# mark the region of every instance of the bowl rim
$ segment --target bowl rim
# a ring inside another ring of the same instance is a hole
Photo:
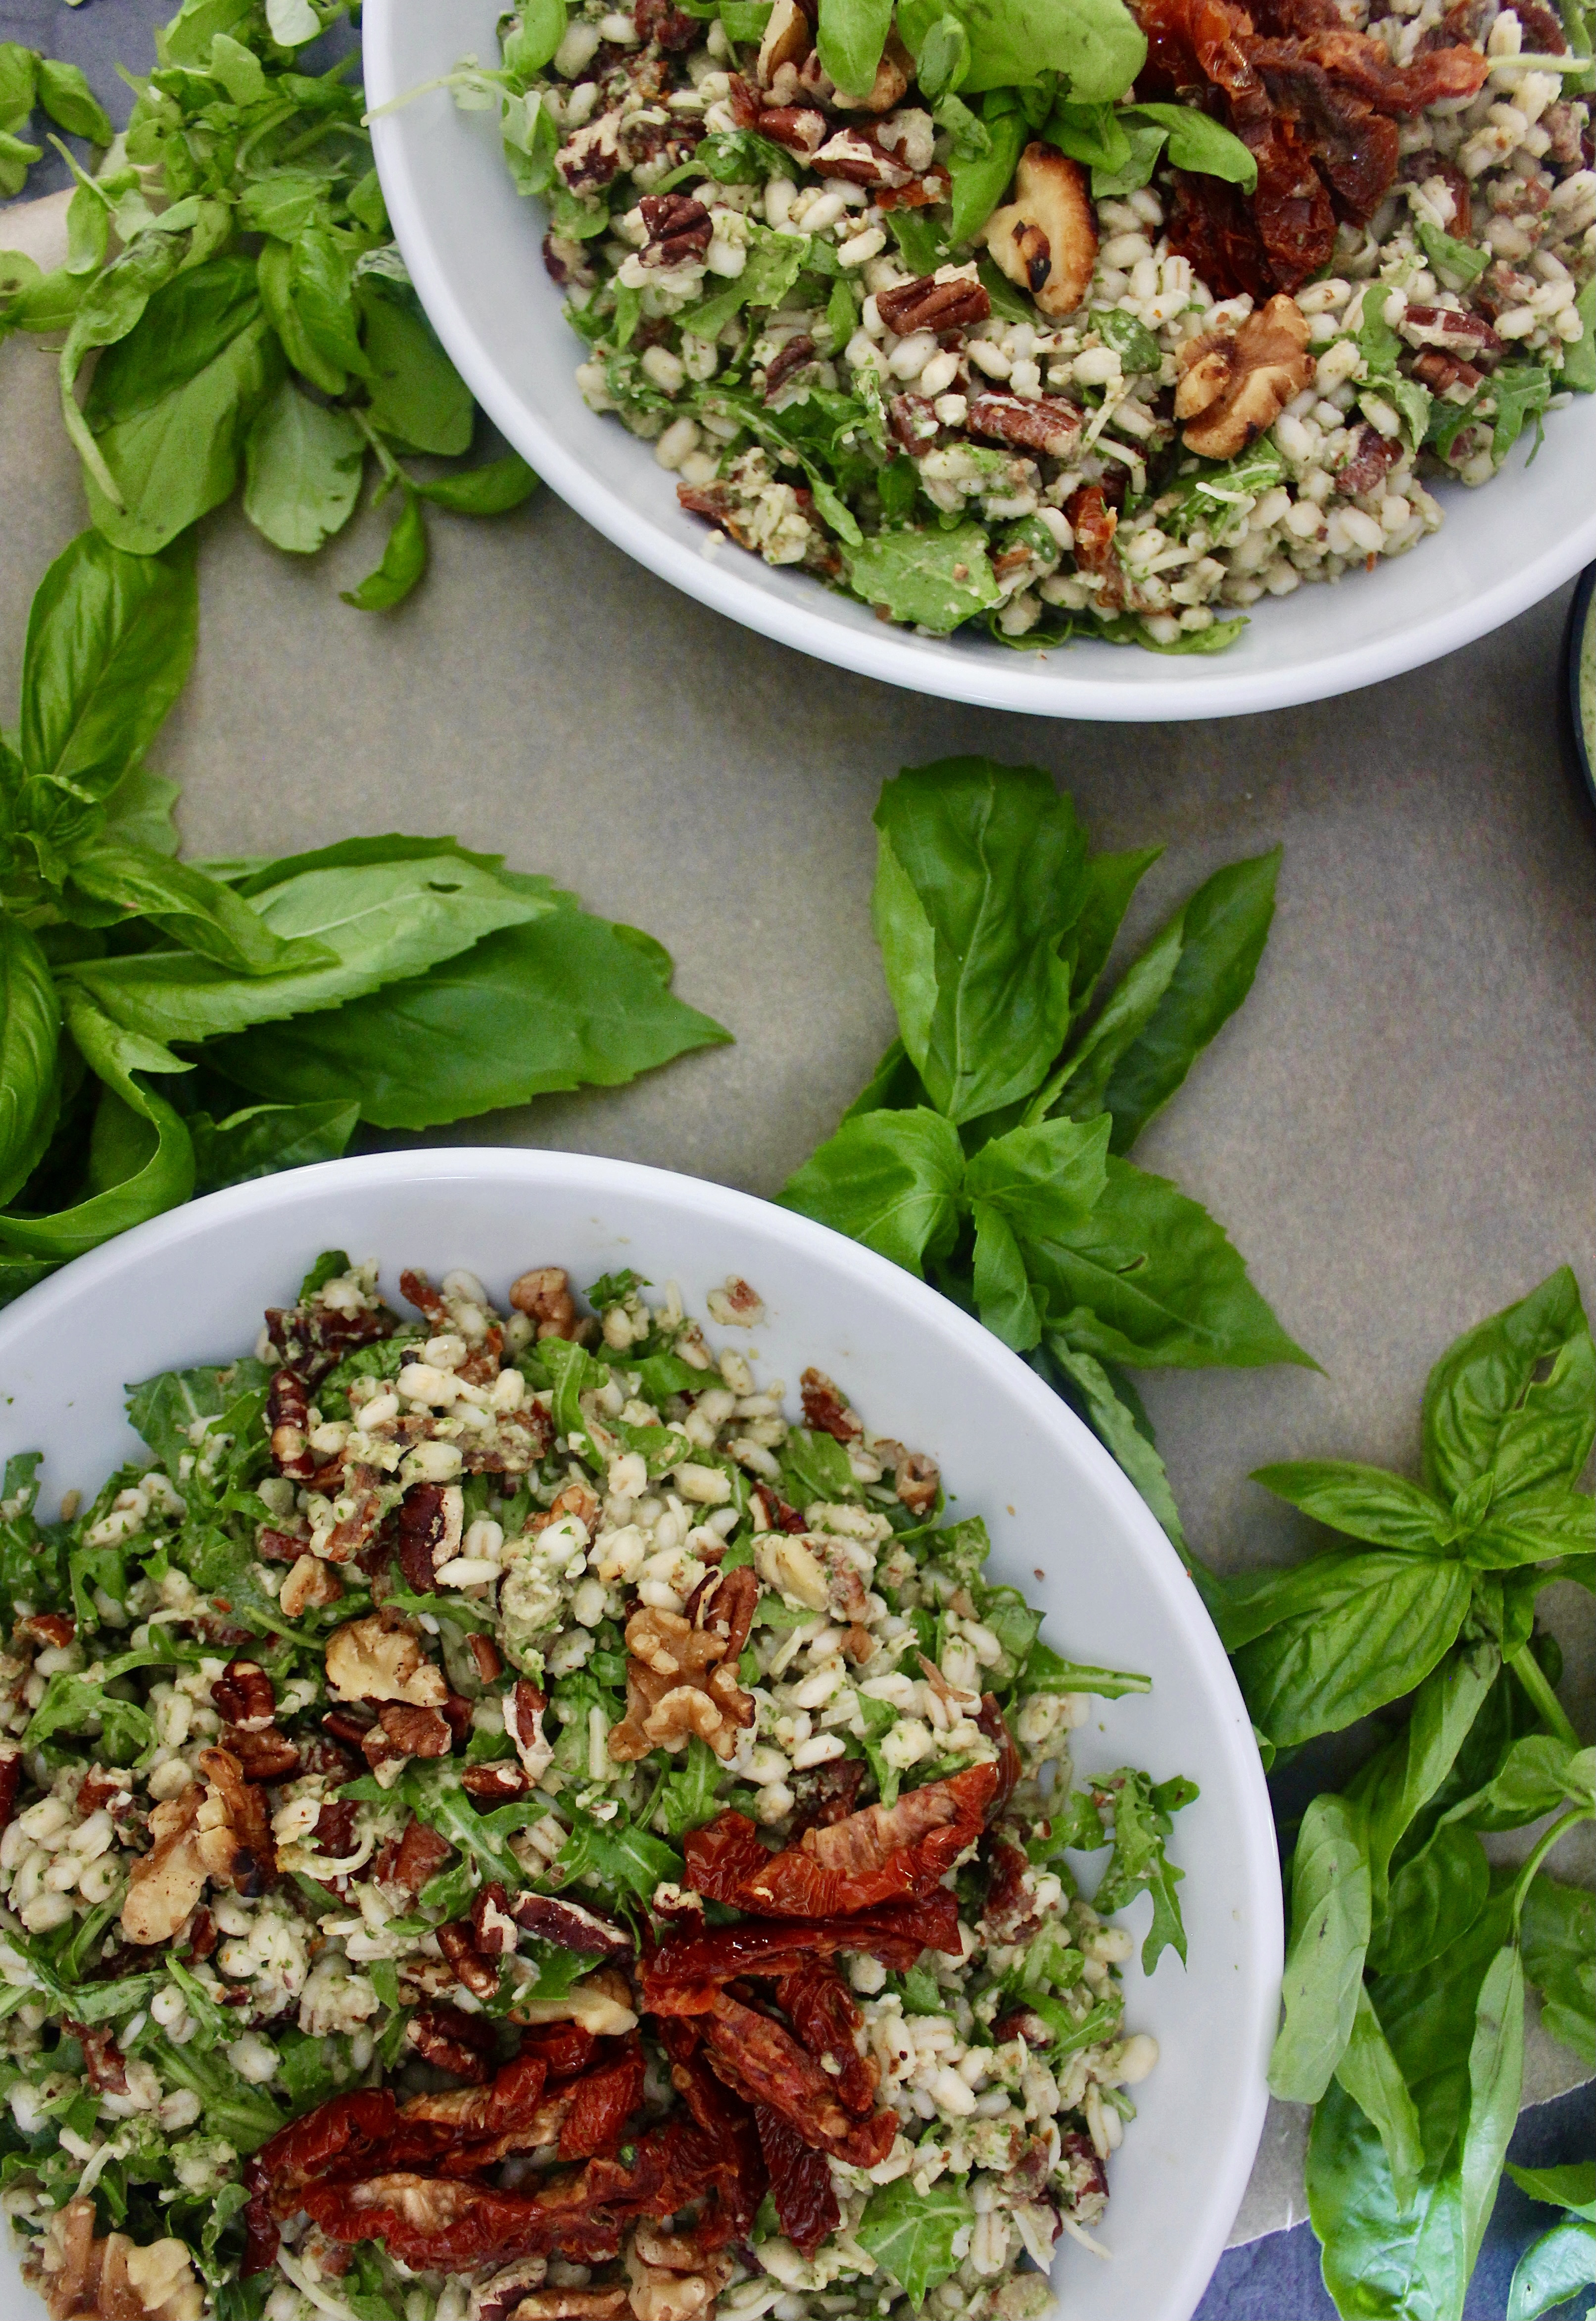
[[[237,1227],[314,1203],[334,1184],[353,1197],[398,1188],[424,1188],[442,1197],[450,1182],[502,1183],[508,1196],[560,1185],[620,1206],[632,1196],[765,1237],[795,1267],[812,1258],[834,1270],[845,1252],[849,1291],[898,1310],[907,1329],[940,1339],[951,1356],[969,1361],[1055,1440],[1065,1463],[1084,1468],[1143,1545],[1145,1583],[1157,1590],[1216,1706],[1216,1744],[1226,1757],[1240,1805],[1238,1904],[1251,1987],[1246,2000],[1247,2036],[1258,2064],[1240,2107],[1224,2125],[1224,2153],[1170,2286],[1166,2315],[1190,2316],[1208,2284],[1242,2200],[1263,2131],[1268,2095],[1263,2066],[1274,2032],[1283,1950],[1283,1914],[1272,1808],[1249,1719],[1227,1655],[1174,1547],[1111,1455],[1034,1370],[973,1317],[892,1261],[803,1215],[731,1188],[639,1163],[582,1153],[504,1146],[448,1146],[354,1157],[315,1164],[221,1190],[151,1219],[67,1264],[0,1312],[0,1366],[86,1297],[114,1295],[119,1278],[213,1230]]]
[[[1029,655],[959,649],[878,623],[856,628],[811,608],[803,593],[753,586],[730,563],[670,536],[662,524],[642,526],[593,465],[569,454],[494,360],[453,289],[445,256],[434,240],[412,159],[422,131],[400,111],[372,121],[373,155],[399,248],[430,320],[457,369],[495,425],[561,498],[621,551],[671,586],[744,626],[820,660],[908,690],[1006,712],[1103,722],[1183,722],[1255,714],[1332,698],[1404,673],[1472,643],[1549,595],[1596,556],[1596,509],[1521,565],[1483,583],[1465,603],[1446,606],[1308,662],[1227,670],[1223,656],[1177,665],[1192,678],[1138,686],[1063,669],[1010,666]],[[398,15],[414,0],[367,0],[362,35],[367,102],[377,109],[403,94],[394,52]],[[1121,655],[1137,648],[1095,647]]]

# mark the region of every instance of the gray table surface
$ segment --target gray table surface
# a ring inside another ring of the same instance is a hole
[[[433,569],[415,599],[388,617],[358,615],[337,597],[376,560],[385,519],[362,517],[321,558],[302,565],[267,548],[232,512],[201,527],[201,648],[194,679],[152,755],[183,786],[182,826],[190,853],[284,852],[357,831],[448,831],[575,887],[592,906],[649,928],[676,957],[678,990],[734,1030],[737,1042],[618,1091],[560,1097],[473,1124],[472,1138],[621,1155],[771,1193],[837,1121],[893,1030],[868,922],[876,792],[896,768],[962,750],[1041,764],[1071,790],[1098,846],[1166,844],[1132,915],[1133,941],[1220,861],[1284,842],[1278,914],[1253,995],[1137,1153],[1206,1201],[1246,1252],[1256,1281],[1326,1373],[1161,1374],[1147,1393],[1193,1544],[1222,1567],[1280,1559],[1302,1544],[1295,1519],[1245,1479],[1265,1460],[1337,1454],[1410,1468],[1424,1372],[1450,1337],[1569,1260],[1596,1296],[1596,826],[1565,763],[1556,706],[1566,590],[1460,655],[1341,700],[1245,720],[1145,728],[1039,722],[920,698],[826,668],[739,630],[654,580],[547,493],[493,523],[435,521]],[[47,562],[86,520],[75,461],[59,427],[53,359],[34,342],[0,348],[0,714],[9,718],[29,601]],[[146,57],[150,0],[0,0],[0,33],[79,60],[115,110],[111,59]],[[1275,2107],[1237,2238],[1301,2218],[1300,2115]],[[1587,1600],[1564,1588],[1546,1598],[1571,1665],[1564,1698],[1582,1733],[1596,1725],[1596,1670]],[[1212,2290],[1205,2316],[1302,2313],[1284,2273]],[[1564,2051],[1538,2043],[1528,2093],[1547,2097],[1582,2076]],[[1555,1866],[1590,1881],[1591,1852],[1568,1846]],[[0,247],[40,228],[15,211],[0,226]]]

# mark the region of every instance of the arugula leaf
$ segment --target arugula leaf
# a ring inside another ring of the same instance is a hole
[[[959,1186],[965,1166],[957,1130],[936,1112],[920,1107],[909,1111],[877,1111],[846,1122],[785,1184],[777,1198],[783,1204],[857,1240],[919,1276],[927,1259],[947,1254],[957,1229]]]
[[[571,1834],[554,1865],[569,1884],[591,1872],[616,1898],[630,1896],[646,1904],[650,1902],[656,1886],[661,1881],[678,1882],[685,1873],[681,1856],[660,1839],[618,1818],[614,1824],[603,1822],[573,1806]]]
[[[1196,1786],[1181,1778],[1155,1787],[1144,1771],[1126,1768],[1093,1784],[1095,1792],[1111,1794],[1115,1825],[1113,1854],[1093,1898],[1093,1908],[1105,1916],[1120,1911],[1145,1887],[1153,1896],[1153,1919],[1140,1952],[1143,1971],[1152,1974],[1165,1948],[1173,1948],[1183,1965],[1186,1961],[1186,1938],[1176,1889],[1185,1873],[1168,1860],[1165,1843],[1173,1829],[1172,1815],[1197,1797]]]
[[[250,1358],[225,1367],[204,1367],[164,1372],[127,1388],[128,1420],[153,1454],[158,1468],[176,1480],[179,1459],[196,1449],[195,1432],[202,1421],[220,1420],[246,1396],[265,1387],[270,1372]],[[218,1432],[233,1430],[221,1425]]]
[[[960,2261],[954,2254],[956,2242],[973,2228],[975,2215],[963,2180],[943,2175],[924,2194],[916,2189],[912,2176],[904,2176],[872,2193],[854,2235],[918,2308],[930,2290],[950,2277]]]
[[[655,1799],[655,1813],[663,1819],[667,1834],[677,1838],[709,1820],[713,1816],[716,1795],[722,1770],[720,1760],[707,1743],[695,1735],[690,1738],[685,1763],[673,1764]]]
[[[1043,1690],[1054,1693],[1086,1692],[1106,1698],[1149,1693],[1152,1680],[1144,1675],[1079,1663],[1063,1658],[1043,1643],[1035,1643],[1026,1659],[1018,1684],[1022,1694]]]
[[[498,875],[499,888],[541,907],[431,967],[425,975],[386,979],[381,992],[284,1028],[263,1027],[211,1048],[206,1060],[251,1092],[288,1104],[358,1101],[363,1117],[387,1127],[425,1127],[582,1086],[617,1086],[693,1050],[730,1040],[724,1028],[671,994],[669,955],[645,935],[585,912],[548,883]]]
[[[821,63],[839,90],[859,97],[869,96],[893,18],[893,0],[820,0],[817,42]]]

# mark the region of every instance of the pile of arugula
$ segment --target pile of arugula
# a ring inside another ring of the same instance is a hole
[[[610,1086],[730,1034],[671,995],[669,955],[648,935],[590,915],[545,877],[519,874],[447,837],[359,837],[279,860],[182,863],[169,813],[177,787],[145,767],[144,755],[186,679],[198,630],[194,556],[186,542],[152,558],[122,552],[92,530],[73,542],[45,575],[29,619],[17,733],[0,737],[0,1304],[81,1252],[203,1191],[343,1151],[357,1124],[421,1129],[583,1084]]]
[[[476,407],[422,314],[387,223],[349,53],[313,74],[302,69],[305,48],[357,12],[349,0],[187,0],[159,37],[156,69],[139,79],[129,130],[119,140],[77,69],[0,43],[0,191],[14,193],[39,149],[16,136],[36,102],[64,128],[112,149],[92,177],[65,152],[76,177],[65,265],[47,274],[22,253],[0,253],[0,330],[63,336],[59,366],[63,421],[81,457],[91,521],[110,542],[133,552],[156,553],[234,492],[243,468],[245,514],[268,540],[290,553],[312,554],[351,519],[369,469],[377,476],[373,504],[397,493],[399,507],[379,567],[345,597],[358,609],[386,610],[408,594],[427,569],[423,503],[476,516],[503,513],[526,499],[538,479],[514,453],[468,468]],[[401,463],[413,453],[456,463],[423,477]],[[94,350],[101,350],[82,404],[79,380]]]
[[[1129,1369],[1312,1363],[1277,1322],[1221,1228],[1198,1202],[1124,1157],[1250,988],[1272,920],[1279,851],[1225,867],[1202,884],[1097,1004],[1098,984],[1135,887],[1163,850],[1092,855],[1072,803],[1042,771],[966,757],[906,771],[883,787],[873,915],[901,1033],[837,1132],[791,1179],[780,1198],[929,1279],[1029,1361],[1091,1423],[1183,1551],[1178,1511]]]
[[[1596,1816],[1596,1750],[1582,1746],[1554,1690],[1561,1665],[1555,1641],[1535,1631],[1535,1599],[1557,1579],[1596,1590],[1596,1501],[1575,1488],[1596,1437],[1596,1352],[1573,1277],[1566,1268],[1454,1343],[1432,1370],[1423,1402],[1421,1482],[1359,1464],[1319,1461],[1265,1468],[1254,1479],[1351,1541],[1286,1570],[1218,1580],[1198,1572],[1268,1756],[1381,1713],[1374,1751],[1343,1790],[1317,1795],[1303,1815],[1288,1862],[1292,1933],[1270,2084],[1279,2097],[1314,2105],[1307,2188],[1327,2285],[1345,2316],[1383,2313],[1395,2321],[1460,2321],[1519,2106],[1526,1981],[1539,1989],[1546,2029],[1596,2067],[1596,1897],[1551,1879],[1542,1861],[1568,1830]],[[1512,2321],[1532,2321],[1596,2276],[1596,2235],[1588,2214],[1557,2228],[1522,2262]],[[1513,1868],[1487,1854],[1482,1837],[1545,1823],[1526,1860]]]

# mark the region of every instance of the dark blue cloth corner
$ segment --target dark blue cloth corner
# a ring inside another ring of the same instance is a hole
[[[1321,2280],[1317,2242],[1307,2224],[1225,2253],[1192,2321],[1336,2321],[1336,2309]],[[1465,2321],[1505,2321],[1511,2275],[1522,2252],[1563,2214],[1529,2200],[1510,2180],[1504,2178],[1470,2291]],[[1519,2166],[1543,2167],[1588,2161],[1596,2155],[1596,2081],[1523,2115],[1509,2155]],[[1547,2321],[1576,2321],[1590,2310],[1585,2293],[1560,2307]]]

